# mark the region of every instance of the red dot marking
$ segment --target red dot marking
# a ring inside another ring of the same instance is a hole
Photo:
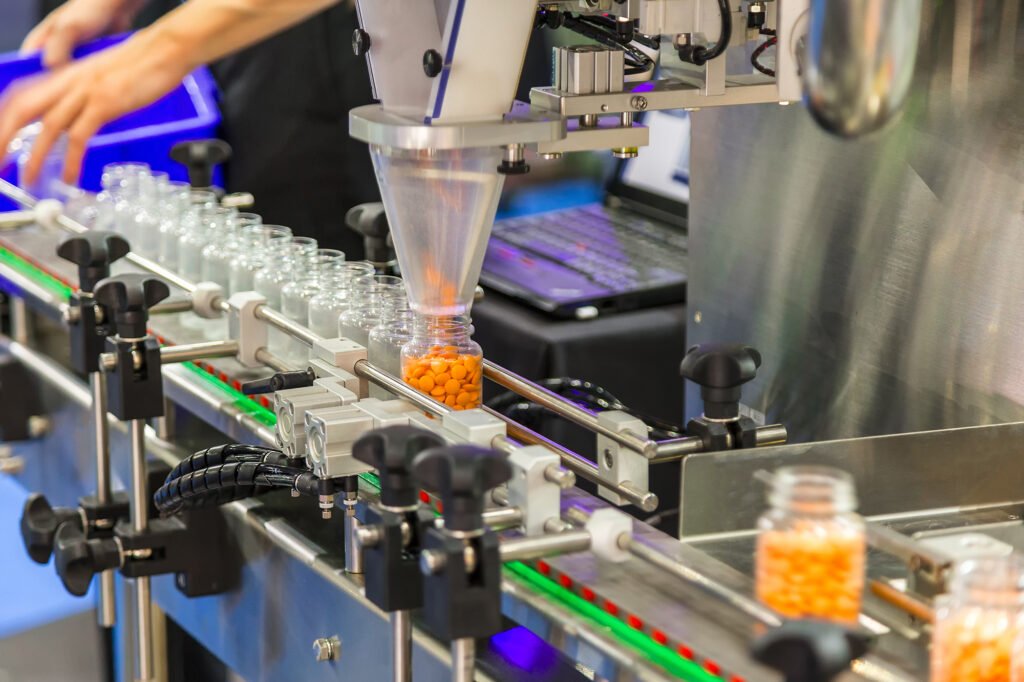
[[[561,574],[558,579],[559,584],[564,588],[571,589],[573,582],[571,578],[565,574]]]
[[[714,661],[710,659],[706,659],[703,664],[704,669],[709,673],[713,675],[718,675],[721,671],[721,667]]]
[[[605,600],[604,607],[605,611],[612,615],[617,615],[619,611],[618,606],[613,602],[609,600]]]
[[[590,588],[584,587],[582,589],[581,595],[583,599],[589,602],[593,602],[596,597],[595,593]]]
[[[693,660],[694,655],[692,649],[687,646],[681,643],[677,648],[677,653],[683,658],[687,660]]]
[[[540,573],[545,576],[549,576],[551,572],[551,567],[547,562],[543,561],[538,561],[537,568]]]
[[[429,494],[425,491],[421,490],[419,494],[419,500],[425,504],[429,504],[430,500]]]
[[[261,396],[260,399],[260,404],[265,408],[270,408],[270,403],[269,399],[265,396]]]
[[[734,675],[730,677],[730,682],[745,682],[744,678],[738,675]]]
[[[660,630],[654,629],[651,634],[652,639],[659,644],[663,646],[667,644],[668,639],[666,634]]]
[[[220,380],[225,383],[228,383],[229,380],[227,375],[223,372],[222,371],[219,375]]]
[[[216,369],[211,365],[206,365],[205,369],[206,369],[207,373],[216,376]]]
[[[239,380],[236,380],[232,381],[232,386],[235,390],[240,391],[241,389],[241,383]]]
[[[640,618],[633,614],[629,614],[627,617],[627,624],[632,628],[638,630],[643,630],[643,622]]]

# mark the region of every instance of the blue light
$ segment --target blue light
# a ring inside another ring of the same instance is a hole
[[[558,657],[557,651],[529,630],[524,627],[519,626],[506,631],[492,637],[490,641],[491,649],[512,666],[531,673],[541,673],[551,671],[557,663]]]

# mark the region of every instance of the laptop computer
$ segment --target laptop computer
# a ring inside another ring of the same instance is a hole
[[[650,127],[650,144],[635,158],[619,162],[607,187],[604,202],[495,221],[480,278],[484,286],[517,299],[533,307],[560,318],[589,319],[601,314],[686,301],[687,211],[689,196],[689,160],[690,122],[686,112],[649,112],[643,121]]]

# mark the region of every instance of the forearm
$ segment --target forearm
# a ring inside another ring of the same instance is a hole
[[[339,0],[190,0],[143,31],[139,37],[172,46],[177,57],[183,60],[188,71],[249,46],[302,21],[318,12],[339,2]]]

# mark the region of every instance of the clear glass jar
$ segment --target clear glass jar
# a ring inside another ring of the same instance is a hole
[[[164,186],[161,196],[159,215],[157,259],[164,266],[174,271],[178,271],[178,245],[181,235],[181,227],[187,213],[190,209],[191,202],[190,197],[191,188],[187,182],[171,181]]]
[[[409,385],[456,410],[472,409],[482,405],[482,365],[483,355],[481,347],[471,339],[471,326],[467,320],[453,317],[422,317],[416,320],[413,338],[401,348],[401,377]]]
[[[219,207],[209,213],[209,222],[207,230],[207,240],[201,251],[200,280],[214,282],[222,287],[226,295],[230,295],[229,287],[230,261],[237,249],[239,213],[236,208],[226,207]]]
[[[269,244],[276,239],[289,239],[292,235],[291,229],[283,226],[275,225],[251,225],[242,228],[239,238],[240,247],[236,256],[231,262],[229,278],[229,288],[230,292],[255,291],[255,275],[263,266],[268,256]]]
[[[209,233],[211,229],[216,230],[223,217],[220,206],[194,206],[183,225],[182,233],[178,246],[178,256],[179,272],[184,278],[197,283],[202,280],[202,251],[209,242]]]
[[[146,174],[140,174],[137,200],[132,210],[132,225],[131,230],[134,236],[133,250],[149,259],[159,256],[160,238],[160,228],[165,190],[169,182],[169,175],[164,172],[151,172]]]
[[[292,270],[297,263],[306,263],[317,250],[317,243],[315,239],[303,237],[272,238],[268,243],[263,264],[254,277],[254,289],[266,298],[269,306],[280,311],[282,290],[285,285],[292,280]]]
[[[979,682],[1020,680],[1011,668],[1019,668],[1020,662],[1014,660],[1014,650],[1024,626],[1024,561],[1017,554],[1004,557],[971,559],[959,562],[949,583],[949,593],[935,599],[935,623],[932,638],[931,661],[931,682]]]
[[[388,320],[380,323],[369,333],[367,348],[369,362],[395,376],[401,376],[401,348],[414,337],[415,315],[409,310],[398,313]],[[397,396],[371,382],[369,389],[370,397],[385,400],[394,400]]]
[[[783,616],[794,618],[816,618],[849,624],[856,623],[859,615],[865,579],[866,551],[865,523],[855,512],[857,500],[852,478],[847,472],[828,467],[795,466],[781,468],[776,472],[768,494],[770,509],[759,518],[755,576],[757,598]]]
[[[344,263],[344,252],[332,249],[319,249],[308,263],[293,270],[293,280],[283,287],[281,297],[282,304],[281,311],[288,319],[306,326],[309,314],[309,302],[321,289],[323,274]],[[288,337],[283,354],[285,359],[294,363],[302,363],[308,361],[308,349],[302,341]]]
[[[326,338],[331,338],[338,334],[341,315],[347,310],[352,299],[352,288],[355,279],[373,274],[374,267],[366,261],[345,262],[323,273],[320,291],[309,302],[308,326],[311,330]]]
[[[96,207],[96,216],[93,229],[119,231],[120,221],[119,212],[126,210],[129,206],[125,196],[131,194],[132,188],[136,187],[138,177],[149,172],[149,165],[142,163],[112,163],[104,166],[101,177],[101,190],[97,196]]]

